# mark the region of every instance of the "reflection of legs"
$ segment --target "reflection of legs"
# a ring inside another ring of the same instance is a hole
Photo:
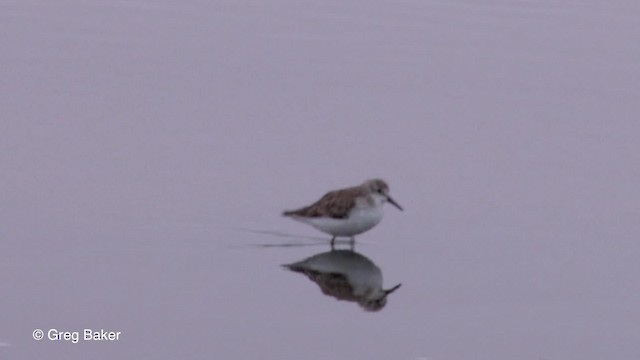
[[[354,250],[355,244],[355,238],[354,236],[350,236],[350,242],[349,242],[351,251],[352,250]],[[335,246],[335,241],[337,237],[338,236],[333,236],[330,242],[331,248],[333,250]]]

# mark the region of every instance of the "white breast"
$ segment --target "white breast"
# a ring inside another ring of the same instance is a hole
[[[378,224],[382,219],[384,214],[382,206],[375,206],[373,207],[358,207],[354,208],[347,218],[343,219],[325,218],[314,218],[298,219],[305,222],[306,222],[319,230],[332,235],[339,236],[353,236],[369,230]]]

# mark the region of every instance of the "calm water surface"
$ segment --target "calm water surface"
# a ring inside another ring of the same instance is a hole
[[[636,359],[640,358],[640,197],[639,106],[640,8],[638,1],[323,1],[130,1],[31,0],[0,3],[0,166],[0,359],[41,359]],[[282,210],[310,203],[330,189],[354,185],[374,176],[386,179],[404,212],[388,207],[383,223],[359,237],[353,254],[345,243],[332,253],[326,236],[280,215]],[[36,341],[31,336],[35,329],[82,332],[84,328],[122,332],[119,341]],[[297,272],[282,266],[312,258],[316,262]],[[403,284],[377,305],[375,294]]]

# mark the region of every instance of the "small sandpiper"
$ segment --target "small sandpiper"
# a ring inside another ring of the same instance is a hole
[[[361,185],[329,192],[313,204],[296,210],[284,211],[283,215],[308,224],[323,232],[333,235],[331,242],[332,247],[337,236],[350,237],[352,244],[355,240],[354,235],[360,234],[369,230],[378,224],[383,219],[383,204],[387,201],[402,211],[404,209],[390,197],[388,184],[380,179],[365,180]]]

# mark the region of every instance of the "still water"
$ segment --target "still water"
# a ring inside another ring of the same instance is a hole
[[[640,191],[639,113],[640,5],[637,1],[292,1],[132,1],[31,0],[0,3],[0,205],[0,358],[5,359],[505,359],[640,359]],[[352,186],[375,176],[386,180],[404,213],[388,207],[383,222],[356,240],[330,248],[329,237],[281,216],[283,210],[312,202],[330,189]]]

